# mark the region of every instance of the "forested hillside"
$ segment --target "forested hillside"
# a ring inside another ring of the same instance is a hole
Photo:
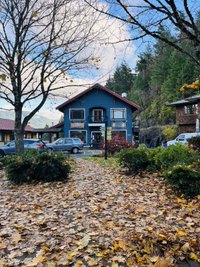
[[[141,110],[138,116],[143,126],[152,126],[158,124],[167,124],[175,122],[175,110],[167,106],[166,103],[177,100],[198,92],[197,90],[187,90],[187,92],[180,92],[179,89],[183,84],[188,83],[190,84],[199,78],[200,72],[198,67],[192,60],[182,53],[176,50],[172,47],[165,44],[158,40],[154,45],[150,46],[148,45],[144,51],[139,56],[134,75],[133,73],[126,63],[124,63],[116,69],[114,76],[109,78],[106,85],[111,89],[119,93],[124,92],[128,93],[128,98],[135,102],[141,106]],[[189,50],[193,49],[189,42],[183,39],[181,44]],[[163,31],[163,35],[168,34],[171,34],[163,29],[159,29]],[[126,85],[120,87],[120,83]]]

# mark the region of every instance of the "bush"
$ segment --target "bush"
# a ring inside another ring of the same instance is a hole
[[[164,175],[168,183],[172,185],[174,188],[178,190],[183,194],[187,196],[191,196],[192,197],[197,195],[200,194],[200,173],[198,170],[194,169],[194,166],[186,166],[176,165],[178,166],[174,166],[171,171],[165,173],[165,175]]]
[[[160,146],[158,147],[153,149],[149,149],[147,153],[148,157],[148,161],[149,161],[148,167],[147,167],[149,171],[160,171],[161,169],[161,163],[159,159],[158,161],[160,153],[162,153],[162,152],[164,148]]]
[[[189,139],[188,138],[188,143],[189,147],[193,149],[198,151],[199,153],[200,151],[200,136],[196,136],[194,137],[193,137]]]
[[[199,158],[199,156],[197,152],[187,147],[180,144],[175,145],[165,148],[156,148],[155,151],[149,153],[149,159],[154,167],[158,170],[166,170],[178,164],[183,164],[188,165],[186,164],[191,164]]]
[[[174,138],[178,135],[178,131],[177,127],[167,127],[165,128],[164,128],[162,132],[164,136],[167,141],[174,139],[176,139]]]
[[[64,155],[51,153],[53,154],[44,153],[40,154],[32,150],[28,151],[21,156],[7,156],[2,160],[7,178],[13,183],[18,184],[26,183],[36,181],[46,182],[57,181],[65,180],[67,178],[70,171],[70,164],[66,161],[66,157]]]
[[[9,181],[16,184],[28,183],[28,182],[32,181],[32,176],[34,172],[34,165],[32,159],[27,157],[17,156],[6,156],[2,161],[4,166],[6,175]]]
[[[119,162],[121,166],[128,169],[129,173],[135,173],[135,174],[146,169],[149,163],[148,158],[146,151],[146,149],[139,149],[129,148],[127,149],[123,149],[119,154]]]
[[[70,171],[70,165],[67,163],[66,158],[63,154],[59,154],[53,153],[52,154],[46,153],[42,153],[36,158],[35,165],[34,179],[40,181],[46,182],[57,181],[61,181],[66,179],[67,178]]]
[[[108,155],[113,155],[119,152],[123,149],[131,147],[135,147],[134,146],[133,144],[128,142],[124,139],[120,137],[114,137],[112,140],[108,141],[107,146],[108,150],[106,151],[108,151]]]

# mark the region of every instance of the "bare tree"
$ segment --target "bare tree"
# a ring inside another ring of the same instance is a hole
[[[95,21],[97,21],[99,15],[92,9],[85,5],[84,1],[79,0],[2,0],[0,2],[0,97],[12,105],[15,112],[15,125],[16,147],[18,153],[23,152],[23,140],[24,130],[28,122],[43,105],[49,96],[58,90],[65,87],[66,80],[71,72],[79,71],[87,67],[94,59],[90,61],[90,53],[88,47],[96,37],[98,33],[94,30]],[[22,118],[22,111],[25,104],[29,103],[34,100],[35,105],[33,110],[24,118]],[[91,17],[91,9],[94,14]]]
[[[199,1],[193,0],[121,0],[104,0],[105,5],[99,5],[99,0],[84,0],[97,11],[108,15],[121,21],[128,26],[132,35],[131,39],[125,41],[136,40],[149,36],[158,39],[171,46],[193,59],[194,63],[200,65],[200,8]],[[189,40],[193,45],[194,49],[193,51],[189,51],[182,46],[180,42],[184,40]],[[161,29],[164,28],[168,28],[175,37],[163,36]],[[177,36],[177,30],[178,32],[178,39]],[[119,40],[122,41],[126,40]]]

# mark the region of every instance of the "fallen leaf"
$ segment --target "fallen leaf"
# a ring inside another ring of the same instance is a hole
[[[198,257],[195,253],[191,252],[193,253],[190,253],[189,258],[195,261],[198,261]]]
[[[44,256],[40,255],[37,256],[32,260],[33,261],[25,266],[30,267],[34,267],[38,265],[40,263],[42,263],[46,261],[46,258]]]

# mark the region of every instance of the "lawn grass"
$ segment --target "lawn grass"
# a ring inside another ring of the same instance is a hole
[[[99,156],[97,157],[89,157],[84,159],[90,161],[91,161],[101,165],[101,166],[111,168],[119,168],[119,166],[118,157],[114,156],[111,156],[107,158],[107,160],[105,160],[105,159],[102,155],[101,157]]]

